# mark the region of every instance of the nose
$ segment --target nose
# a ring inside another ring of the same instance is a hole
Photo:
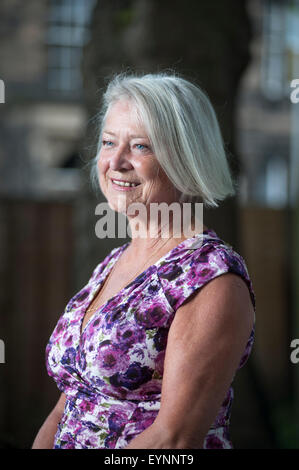
[[[133,168],[129,158],[129,149],[126,145],[122,145],[117,148],[110,156],[109,165],[112,171],[113,170],[129,170]]]

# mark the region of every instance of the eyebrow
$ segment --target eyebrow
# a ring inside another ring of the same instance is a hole
[[[141,135],[130,134],[129,137],[132,138],[136,138],[149,139],[148,136],[144,135],[139,136]],[[103,134],[107,134],[117,137],[117,135],[111,131],[107,130],[103,130]]]

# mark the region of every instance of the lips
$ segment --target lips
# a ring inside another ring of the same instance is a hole
[[[124,187],[133,188],[140,185],[140,183],[134,181],[122,180],[111,178],[112,183],[120,187]]]

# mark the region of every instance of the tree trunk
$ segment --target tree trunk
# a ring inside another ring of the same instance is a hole
[[[167,70],[173,70],[198,83],[208,94],[216,110],[229,156],[229,161],[234,177],[238,178],[239,164],[235,143],[234,121],[238,86],[244,70],[249,61],[250,25],[246,9],[246,2],[238,2],[231,0],[216,3],[196,0],[191,0],[184,4],[178,0],[120,0],[116,1],[102,0],[96,4],[93,18],[91,39],[86,48],[83,66],[88,105],[92,117],[98,111],[100,103],[94,99],[99,96],[99,92],[113,74],[127,70],[142,72],[155,72]],[[238,244],[238,223],[236,197],[227,200],[217,209],[204,209],[204,223],[217,231],[221,237],[237,248]]]

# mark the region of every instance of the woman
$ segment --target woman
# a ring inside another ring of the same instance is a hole
[[[181,209],[184,203],[202,203],[207,206],[217,206],[219,201],[235,193],[216,117],[208,99],[198,87],[175,75],[157,74],[139,77],[119,75],[109,84],[104,97],[99,146],[95,162],[101,190],[112,208],[127,215],[132,234],[131,242],[114,249],[95,269],[87,285],[70,300],[47,345],[47,368],[62,393],[58,402],[38,433],[32,448],[187,448],[232,448],[228,429],[233,393],[231,386],[235,373],[247,360],[253,343],[255,316],[255,298],[244,260],[212,230],[203,225],[203,230],[188,237],[184,229],[178,236],[174,229],[174,216],[170,217],[170,235],[164,238],[163,223],[150,217],[150,209],[154,203],[178,204]],[[146,210],[146,215],[132,214],[130,206],[139,202]],[[188,229],[192,231],[196,221],[193,209]],[[146,236],[137,236],[136,222]]]

